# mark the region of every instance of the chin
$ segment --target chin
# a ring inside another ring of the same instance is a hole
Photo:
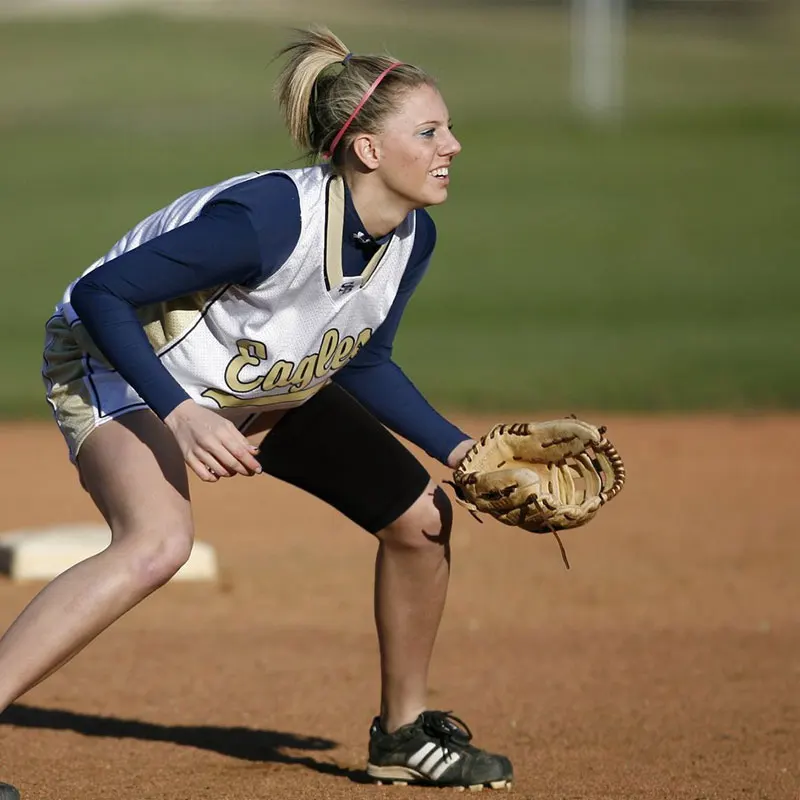
[[[412,208],[424,208],[441,204],[447,199],[448,195],[447,187],[437,187],[435,188],[425,187],[417,192],[405,192],[403,196]]]
[[[446,187],[441,187],[437,192],[426,192],[424,206],[425,207],[437,205],[444,203],[448,197],[448,191]]]

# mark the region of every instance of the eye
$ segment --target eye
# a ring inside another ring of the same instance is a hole
[[[435,135],[435,130],[434,128],[431,128],[420,131],[419,135],[425,137],[429,138]]]

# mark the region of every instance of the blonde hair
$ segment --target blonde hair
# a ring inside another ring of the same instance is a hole
[[[324,155],[375,80],[388,68],[400,62],[387,55],[352,55],[344,43],[326,27],[317,27],[296,31],[298,38],[279,51],[278,57],[289,56],[275,83],[275,94],[291,137],[296,146],[312,158]],[[423,85],[435,86],[435,80],[419,67],[401,63],[385,76],[353,120],[331,156],[333,166],[340,166],[348,148],[356,136],[363,133],[381,133],[385,118],[394,110],[401,94]]]

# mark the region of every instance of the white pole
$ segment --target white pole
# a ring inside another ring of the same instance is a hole
[[[619,111],[623,104],[623,95],[626,0],[572,0],[571,15],[572,87],[573,104],[580,112],[596,117],[605,117]]]

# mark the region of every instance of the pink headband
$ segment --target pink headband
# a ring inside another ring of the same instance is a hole
[[[384,70],[375,80],[366,92],[348,119],[333,140],[327,152],[323,154],[325,158],[331,159],[339,143],[353,121],[385,77],[389,72],[398,67],[403,66],[403,62],[396,62]]]

